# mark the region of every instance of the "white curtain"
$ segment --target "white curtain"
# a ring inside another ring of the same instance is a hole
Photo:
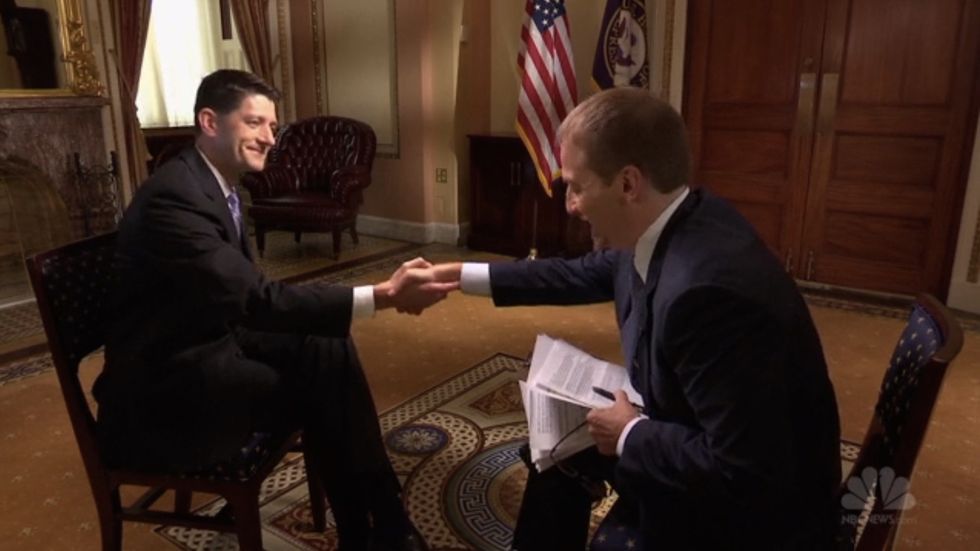
[[[193,110],[197,87],[204,76],[220,68],[249,70],[236,30],[232,31],[232,40],[221,40],[219,4],[218,0],[167,0],[153,3],[137,98],[138,117],[143,128],[191,126],[195,123]]]

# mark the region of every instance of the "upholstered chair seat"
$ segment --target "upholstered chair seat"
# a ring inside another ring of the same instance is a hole
[[[271,454],[283,444],[282,439],[275,439],[272,434],[263,432],[255,432],[246,444],[241,447],[235,455],[199,471],[184,473],[184,476],[192,478],[202,478],[212,480],[246,480],[254,476],[270,457]]]

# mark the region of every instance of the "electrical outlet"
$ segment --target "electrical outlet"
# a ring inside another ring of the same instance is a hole
[[[436,168],[436,183],[448,183],[448,170],[445,168]]]

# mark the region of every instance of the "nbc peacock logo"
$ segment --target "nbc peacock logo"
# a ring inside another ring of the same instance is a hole
[[[881,509],[890,511],[910,509],[915,506],[916,500],[908,491],[910,482],[908,478],[897,476],[894,470],[889,467],[884,467],[880,471],[872,467],[867,467],[857,476],[853,476],[848,479],[847,484],[848,493],[841,498],[841,505],[846,509],[856,511],[870,510],[870,497],[881,500]],[[875,519],[873,514],[867,521],[874,523]]]

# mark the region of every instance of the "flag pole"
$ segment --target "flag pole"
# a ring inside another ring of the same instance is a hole
[[[526,0],[525,15],[521,36],[521,45],[517,60],[521,84],[518,95],[516,130],[534,164],[539,181],[546,195],[552,196],[551,185],[559,173],[559,153],[554,132],[577,103],[577,90],[568,18],[564,0]],[[537,196],[534,200],[531,247],[527,258],[534,259],[538,254],[537,243],[538,203]],[[547,217],[545,223],[552,223]]]
[[[536,246],[538,218],[538,201],[535,196],[532,211],[532,226],[531,245],[529,253],[527,257],[528,260],[536,260],[538,253]]]

